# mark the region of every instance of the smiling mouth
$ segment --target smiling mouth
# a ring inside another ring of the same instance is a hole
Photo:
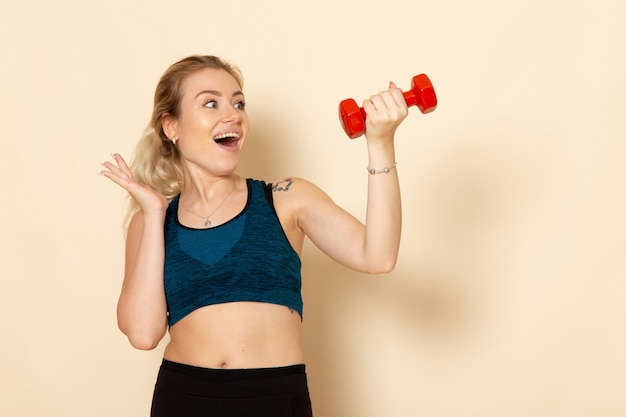
[[[215,136],[214,139],[215,142],[221,145],[232,146],[237,143],[237,142],[240,138],[240,134],[233,132],[227,132],[229,133],[225,133]]]

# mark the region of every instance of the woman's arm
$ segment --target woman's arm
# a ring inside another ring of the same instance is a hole
[[[131,171],[124,160],[119,154],[113,155],[115,162],[106,162],[102,164],[104,169],[101,174],[126,190],[141,206],[142,210],[135,214],[130,222],[127,235],[125,257],[125,274],[117,310],[119,328],[128,337],[131,344],[136,348],[146,350],[155,348],[167,330],[167,311],[163,280],[164,248],[164,234],[163,230],[165,215],[168,204],[167,199],[148,186],[135,180]]]
[[[369,168],[379,173],[372,174],[364,170],[364,175],[368,175],[368,192],[365,225],[337,205],[325,194],[315,186],[303,180],[298,180],[293,189],[299,196],[298,223],[300,227],[313,243],[335,260],[355,270],[371,273],[388,273],[395,267],[399,249],[402,219],[400,191],[395,157],[394,140],[395,131],[408,112],[402,92],[391,82],[389,89],[371,97],[362,104],[367,114],[366,129]]]
[[[147,350],[154,349],[165,334],[167,329],[167,310],[163,280],[164,248],[163,219],[161,215],[150,216],[141,211],[134,216],[129,225],[126,246],[125,274],[117,309],[118,327],[128,338],[132,346],[138,349]]]

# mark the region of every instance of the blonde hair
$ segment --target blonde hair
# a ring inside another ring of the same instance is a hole
[[[183,184],[183,171],[180,155],[178,150],[164,132],[162,124],[165,115],[176,119],[180,114],[180,103],[183,95],[184,83],[188,76],[196,72],[207,68],[224,70],[232,76],[243,89],[243,77],[239,68],[215,56],[205,55],[192,55],[172,64],[161,77],[155,90],[153,111],[150,121],[135,149],[130,167],[136,180],[151,187],[170,201],[181,192]],[[131,219],[141,208],[137,202],[131,197],[129,201],[124,223],[126,228]]]

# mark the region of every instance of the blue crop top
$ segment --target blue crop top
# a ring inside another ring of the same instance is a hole
[[[241,301],[263,302],[287,306],[302,315],[303,303],[301,293],[301,260],[288,241],[273,207],[271,185],[259,180],[247,179],[248,201],[242,212],[228,222],[210,229],[194,229],[181,225],[177,217],[179,195],[171,201],[166,214],[164,230],[165,244],[164,284],[168,308],[168,322],[170,327],[198,308],[216,304]]]

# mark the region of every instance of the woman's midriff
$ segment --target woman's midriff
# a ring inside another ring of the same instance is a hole
[[[232,369],[276,367],[305,363],[301,337],[301,318],[298,313],[284,306],[272,304],[252,302],[235,302],[203,307],[189,314],[170,328],[170,340],[164,352],[165,359],[172,361],[200,367]]]

